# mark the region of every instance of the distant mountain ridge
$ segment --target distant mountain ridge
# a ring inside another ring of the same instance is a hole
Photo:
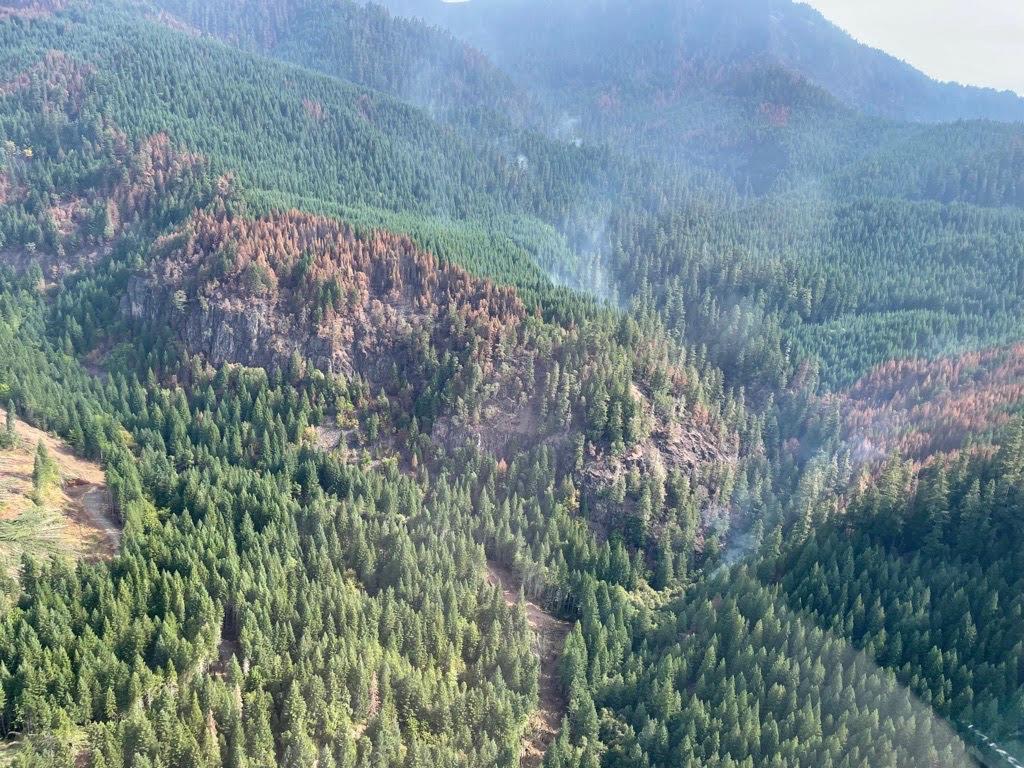
[[[727,0],[711,5],[693,0],[583,3],[573,0],[542,8],[533,0],[450,4],[432,0],[382,0],[386,6],[349,0],[152,0],[164,17],[249,50],[386,93],[425,111],[433,118],[473,135],[483,129],[507,136],[524,128],[538,130],[557,140],[607,146],[621,156],[634,154],[722,176],[739,190],[761,194],[831,179],[843,165],[837,188],[1000,205],[1016,202],[1021,124],[985,125],[975,122],[960,130],[935,128],[956,141],[922,141],[929,127],[895,119],[897,113],[948,118],[969,114],[956,106],[974,91],[942,86],[880,52],[861,46],[810,8],[784,0]],[[948,179],[962,176],[961,159],[973,157],[982,145],[994,170],[971,195],[947,193]],[[930,179],[888,178],[894,151],[903,165],[927,167]],[[973,112],[1012,117],[1012,111],[985,108]],[[881,168],[874,158],[880,151],[889,159]],[[902,78],[915,88],[890,88]],[[865,78],[846,78],[860,70]]]
[[[898,120],[933,122],[978,119],[1016,122],[1024,120],[1024,99],[1011,92],[937,82],[908,64],[884,52],[860,43],[810,6],[788,0],[630,0],[544,2],[537,0],[449,3],[438,0],[380,0],[395,13],[416,16],[443,27],[479,46],[508,71],[529,81],[557,88],[579,84],[579,75],[602,78],[621,87],[662,87],[686,75],[695,61],[723,65],[763,60],[791,70],[833,94],[838,100],[869,115]],[[594,43],[615,53],[598,61],[591,55]],[[625,59],[635,66],[616,70],[615,62]],[[501,30],[500,38],[491,31]]]

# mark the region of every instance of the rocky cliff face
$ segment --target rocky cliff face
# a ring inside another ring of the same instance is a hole
[[[411,362],[415,346],[470,350],[477,364],[490,368],[499,341],[513,333],[525,316],[525,309],[513,291],[473,278],[458,268],[439,265],[432,255],[418,251],[409,239],[378,232],[362,238],[344,224],[292,212],[257,220],[198,214],[184,230],[157,243],[151,268],[131,281],[121,307],[126,315],[157,327],[167,326],[191,353],[204,355],[214,364],[231,362],[268,367],[283,364],[296,354],[328,372],[377,378],[393,365]]]
[[[721,504],[721,492],[734,468],[737,445],[702,408],[688,408],[687,374],[671,367],[660,374],[662,407],[637,382],[645,378],[639,351],[612,334],[531,321],[515,291],[471,276],[417,249],[407,238],[379,232],[361,236],[342,223],[294,212],[255,219],[200,213],[180,231],[155,243],[150,265],[131,280],[122,301],[123,314],[155,330],[165,329],[190,355],[199,355],[212,363],[287,368],[295,357],[326,372],[365,380],[374,402],[361,405],[382,420],[369,449],[385,454],[429,455],[434,448],[448,454],[467,446],[511,463],[522,452],[542,447],[552,460],[572,469],[583,513],[601,535],[624,534],[637,548],[652,547],[650,538],[686,516],[692,538]],[[617,445],[591,423],[591,400],[615,391],[615,409],[632,413],[632,438]],[[621,384],[605,386],[617,376]],[[337,446],[338,434],[326,444]]]

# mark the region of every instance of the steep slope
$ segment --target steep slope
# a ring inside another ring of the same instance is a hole
[[[518,756],[521,732],[535,701],[537,672],[525,618],[506,606],[480,576],[485,560],[473,533],[476,519],[467,500],[447,499],[443,480],[427,490],[403,474],[331,463],[285,425],[334,399],[329,388],[305,378],[301,395],[289,385],[271,385],[265,372],[232,367],[172,389],[115,371],[105,383],[89,377],[42,334],[43,299],[28,281],[12,283],[4,271],[0,307],[1,387],[37,418],[66,433],[85,425],[88,450],[104,456],[112,493],[126,520],[124,546],[117,562],[75,567],[35,560],[24,567],[18,601],[48,610],[5,608],[3,618],[18,639],[4,639],[4,681],[29,680],[31,685],[11,685],[13,702],[3,705],[5,736],[18,729],[19,761],[37,765],[114,764],[124,760],[174,763],[186,759],[213,768],[241,755],[249,765],[310,764],[319,759],[345,765],[373,757],[394,765],[400,752],[441,756],[474,753],[474,764],[508,764],[505,755]],[[279,464],[302,465],[307,492],[291,482],[299,476]],[[53,691],[68,686],[79,693],[58,704]],[[200,690],[212,693],[212,700],[192,709]],[[274,719],[285,710],[291,725],[282,727]],[[431,725],[413,734],[412,720]],[[448,665],[452,674],[433,675]]]
[[[1008,347],[983,350],[954,357],[892,361],[873,370],[838,398],[849,439],[855,443],[858,457],[868,459],[898,451],[901,456],[927,462],[963,448],[970,440],[983,440],[1010,424],[1024,403],[1024,345],[1019,344]]]
[[[643,69],[622,82],[626,67],[637,67],[637,49],[601,58],[615,63],[603,71],[582,71],[597,62],[586,52],[618,49],[609,30],[588,30],[591,17],[572,20],[584,33],[572,36],[563,28],[531,29],[531,23],[544,24],[545,14],[568,12],[561,5],[542,14],[525,7],[518,10],[532,16],[529,23],[502,8],[512,40],[532,53],[505,62],[524,87],[519,87],[474,49],[414,20],[392,17],[377,6],[327,0],[199,4],[162,0],[160,8],[226,40],[337,77],[379,89],[426,109],[449,122],[476,130],[488,124],[532,125],[565,140],[628,141],[631,146],[623,155],[643,146],[664,155],[668,151],[702,167],[711,167],[762,188],[786,173],[823,169],[828,152],[856,138],[867,127],[823,93],[768,62],[732,58],[719,62],[702,53],[687,65],[693,70],[682,80]],[[636,46],[647,46],[643,28],[628,28]],[[391,52],[384,60],[371,52],[384,48]],[[828,123],[827,139],[820,140],[822,123]],[[811,122],[816,123],[820,137],[810,136]],[[500,58],[510,49],[489,49]],[[532,47],[547,43],[556,50]]]
[[[190,0],[157,0],[156,5],[172,18],[231,43],[388,94],[423,109],[436,118],[462,125],[470,121],[478,123],[492,113],[516,124],[541,123],[538,107],[481,53],[445,33],[412,20],[391,17],[381,6],[342,0],[220,0],[216,2],[194,2]]]
[[[988,353],[943,363],[883,363],[1020,338],[1023,280],[1013,127],[895,126],[864,116],[773,57],[739,58],[726,38],[727,64],[699,50],[680,90],[656,79],[666,47],[625,47],[570,27],[588,47],[565,73],[598,111],[576,131],[619,146],[601,151],[522,130],[493,70],[449,38],[357,6],[307,2],[130,5],[94,0],[25,4],[0,22],[0,397],[106,466],[110,493],[126,525],[116,562],[26,562],[12,607],[0,605],[0,735],[19,733],[23,765],[132,765],[513,768],[523,760],[564,768],[966,766],[964,718],[1008,744],[1023,711],[1020,558],[1024,432],[998,452],[964,452],[923,472],[895,459],[857,471],[846,439],[858,428],[882,434],[889,416],[910,450],[932,451],[947,436],[1007,425],[1007,408],[1019,395],[1017,355]],[[684,152],[762,190],[799,185],[787,195],[755,201],[710,179],[620,158],[680,130],[701,129]],[[584,263],[631,306],[602,306],[551,284]],[[881,365],[844,398],[849,410],[821,401],[817,380],[842,385]],[[628,89],[587,88],[591,72],[638,75]],[[427,93],[451,88],[451,101],[418,98],[414,66],[429,67]],[[644,41],[639,15],[622,30]],[[764,545],[750,566],[742,552]],[[975,152],[975,136],[997,139]]]
[[[545,323],[529,315],[514,290],[476,278],[417,249],[409,239],[378,231],[360,234],[333,220],[293,212],[257,219],[200,212],[179,231],[154,243],[150,266],[128,280],[121,302],[122,316],[179,350],[183,360],[196,355],[214,366],[235,363],[269,369],[296,369],[301,360],[328,374],[361,381],[363,388],[385,399],[371,406],[381,426],[378,435],[394,434],[373,449],[390,446],[402,454],[430,455],[430,449],[454,452],[468,445],[507,460],[541,446],[575,462],[574,478],[585,499],[589,521],[606,537],[616,532],[636,549],[650,552],[677,512],[665,498],[664,485],[685,476],[697,495],[674,502],[699,517],[717,499],[738,447],[717,413],[705,411],[697,371],[670,364],[656,342],[635,340],[632,346],[594,319],[587,330]],[[639,505],[649,482],[662,488]],[[704,521],[694,519],[688,536],[698,536]],[[652,508],[651,497],[663,500]]]
[[[525,124],[555,137],[576,142],[584,138],[600,144],[613,140],[624,157],[641,148],[703,168],[711,168],[761,192],[781,180],[819,176],[831,169],[833,155],[862,151],[883,127],[861,119],[809,83],[767,60],[733,57],[719,62],[704,51],[687,64],[688,75],[661,82],[657,73],[623,85],[616,70],[573,74],[573,69],[554,52],[539,50],[527,59],[508,63],[514,73],[522,65],[537,69],[517,85],[474,49],[419,21],[393,17],[378,6],[328,0],[279,0],[275,2],[217,2],[210,4],[160,0],[161,18],[179,20],[241,47],[385,92],[427,110],[430,114],[465,131],[508,133]],[[573,45],[581,62],[587,51],[613,47],[602,37],[561,40],[553,30],[541,32],[555,48]],[[535,35],[514,18],[509,29],[526,45],[536,45]],[[545,65],[553,67],[565,82],[547,82],[541,74]],[[628,58],[602,57],[635,67],[636,51],[626,51]],[[374,53],[380,50],[390,51],[385,58]],[[636,39],[638,47],[650,41]]]
[[[161,193],[153,204],[162,209],[150,218],[165,226],[187,212],[217,184],[241,191],[234,205],[249,205],[258,211],[295,207],[338,215],[361,224],[405,232],[447,260],[518,285],[531,303],[554,292],[546,272],[573,274],[576,259],[554,227],[579,209],[598,210],[623,182],[622,164],[603,153],[554,141],[504,122],[468,130],[437,122],[424,112],[378,92],[249,53],[165,25],[135,11],[99,0],[72,11],[32,17],[27,23],[0,25],[0,73],[4,151],[0,164],[0,194],[17,205],[0,208],[5,247],[53,256],[61,246],[68,253],[91,247],[112,221],[97,203],[117,184],[126,144],[130,153],[160,135],[177,156],[200,160],[173,194]],[[75,242],[68,242],[65,214],[78,212],[85,225]],[[43,204],[22,194],[32,188],[63,198],[60,205]],[[559,303],[579,305],[563,292]]]
[[[741,188],[763,192],[779,186],[823,178],[894,140],[919,139],[921,135],[894,121],[986,119],[1024,120],[1024,101],[1016,96],[936,83],[885,54],[861,46],[809,7],[786,0],[730,0],[714,3],[662,0],[542,3],[529,0],[501,3],[445,3],[433,0],[390,0],[388,8],[442,25],[480,47],[523,85],[566,114],[566,123],[589,140],[627,146],[728,175]],[[968,149],[982,142],[978,135],[963,142]],[[927,146],[914,150],[929,155]]]
[[[695,0],[585,3],[578,0],[550,3],[527,0],[499,3],[443,3],[438,0],[386,0],[385,4],[397,12],[416,15],[445,26],[477,44],[517,75],[555,91],[585,84],[635,89],[650,96],[683,85],[700,72],[701,66],[718,67],[763,60],[793,71],[852,107],[881,117],[914,121],[949,121],[963,119],[1024,120],[1024,99],[1008,92],[938,83],[897,59],[858,43],[809,6],[789,0],[724,0],[712,4]],[[591,57],[592,50],[615,51],[606,57]]]
[[[477,10],[423,5],[422,15],[439,14],[463,33],[461,18],[493,30],[495,14],[526,46],[549,43],[526,56],[486,37],[479,39],[517,75],[523,89],[474,48],[415,20],[391,16],[377,5],[334,0],[280,0],[269,2],[160,0],[164,20],[174,18],[241,47],[391,95],[465,131],[505,134],[527,125],[564,139],[616,140],[623,155],[643,148],[720,172],[756,190],[828,177],[836,195],[877,195],[994,205],[1020,205],[1024,175],[1024,126],[974,122],[921,128],[871,119],[861,114],[915,120],[921,116],[883,109],[844,94],[852,90],[883,91],[890,99],[927,100],[949,107],[957,101],[943,87],[878,53],[859,46],[807,7],[786,2],[667,6],[654,2],[624,8],[606,5],[579,10],[570,4],[557,4],[540,15],[526,3]],[[941,119],[999,116],[999,110],[950,112]],[[629,20],[653,17],[664,23],[650,26]],[[614,55],[590,56],[593,50],[615,50]],[[961,88],[984,103],[983,93]]]
[[[507,211],[557,216],[591,173],[601,174],[595,154],[547,141],[534,134],[518,132],[496,135],[485,130],[469,137],[438,124],[421,111],[376,92],[242,52],[168,28],[113,5],[97,1],[82,11],[34,19],[28,25],[4,24],[0,30],[4,43],[0,60],[5,82],[14,82],[56,50],[88,72],[88,87],[77,91],[84,99],[80,112],[97,113],[136,140],[163,130],[177,143],[210,159],[218,173],[233,172],[249,185],[270,195],[337,205],[462,216]],[[578,168],[580,173],[546,173],[545,168]],[[14,91],[15,106],[28,109],[32,92],[18,105]]]
[[[381,233],[359,238],[350,228],[329,220],[295,213],[254,220],[198,214],[183,232],[155,243],[156,260],[148,275],[130,284],[123,308],[130,317],[158,325],[169,321],[189,351],[202,354],[216,366],[229,362],[265,367],[286,364],[294,353],[329,373],[360,374],[374,382],[382,381],[392,364],[407,365],[396,348],[410,343],[417,335],[427,334],[438,351],[472,349],[474,362],[483,365],[485,375],[497,348],[525,318],[525,308],[511,290],[473,279],[456,267],[439,267],[434,258],[417,250],[410,240]]]

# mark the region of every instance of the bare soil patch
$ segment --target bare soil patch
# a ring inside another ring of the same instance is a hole
[[[526,619],[534,635],[534,650],[540,660],[539,693],[538,709],[533,714],[521,754],[521,767],[530,768],[540,766],[547,750],[557,737],[567,706],[558,678],[558,666],[567,636],[572,628],[570,624],[555,617],[530,600],[526,600]],[[510,569],[490,560],[487,567],[487,581],[501,590],[504,599],[509,606],[518,604],[521,581]]]
[[[21,421],[15,421],[17,445],[0,453],[0,562],[12,572],[16,570],[22,554],[28,553],[41,556],[67,555],[74,558],[99,559],[113,556],[120,546],[121,533],[103,471],[99,465],[75,455],[66,443]],[[33,468],[37,445],[44,442],[60,478],[38,498],[33,487]]]

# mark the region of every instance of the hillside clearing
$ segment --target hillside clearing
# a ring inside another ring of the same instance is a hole
[[[120,545],[121,533],[114,516],[111,497],[100,465],[77,457],[66,443],[19,420],[15,424],[16,445],[0,452],[0,563],[9,572],[15,572],[23,554],[45,557],[63,555],[74,558],[99,559],[114,556]],[[33,486],[33,470],[37,446],[41,441],[45,446],[56,472],[54,480],[37,495]]]
[[[534,637],[534,651],[540,659],[539,694],[538,708],[531,718],[528,735],[525,739],[521,756],[521,766],[528,768],[540,766],[547,750],[557,737],[567,706],[558,677],[558,666],[566,638],[572,628],[570,624],[555,617],[527,598],[526,603],[526,618]],[[510,606],[518,604],[520,581],[511,570],[490,560],[487,567],[487,581],[501,590],[504,600]]]

